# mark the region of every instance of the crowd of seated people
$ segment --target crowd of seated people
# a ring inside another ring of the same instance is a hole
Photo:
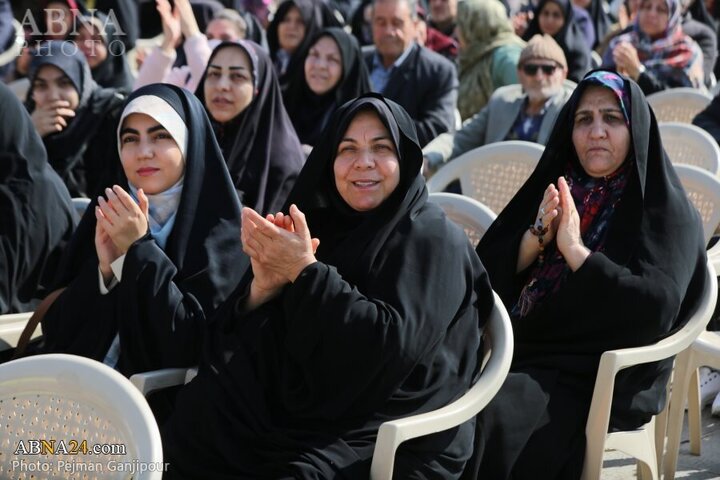
[[[480,415],[452,429],[407,443],[397,451],[397,478],[536,478],[539,467],[551,478],[580,478],[585,450],[584,430],[600,355],[606,350],[654,343],[685,323],[704,292],[706,256],[701,223],[667,157],[647,95],[682,86],[707,94],[709,106],[693,120],[720,142],[720,95],[710,102],[717,66],[717,12],[713,2],[669,0],[367,0],[359,3],[340,0],[46,0],[21,6],[0,0],[0,54],[25,41],[0,69],[0,314],[38,311],[44,335],[23,354],[65,353],[91,358],[127,376],[170,367],[199,367],[192,382],[149,399],[161,431],[168,478],[367,478],[380,423],[437,409],[461,397],[480,376],[485,328],[496,291],[512,321],[516,347],[511,370],[497,396]],[[517,139],[546,146],[537,166],[475,248],[429,195],[426,181],[458,156],[484,145]],[[671,362],[629,369],[617,378],[611,428],[635,429],[663,409]],[[720,405],[720,372],[703,370],[704,396]],[[79,197],[90,203],[80,212],[71,200]]]

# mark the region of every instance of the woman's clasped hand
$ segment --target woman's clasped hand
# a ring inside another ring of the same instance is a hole
[[[141,188],[138,192],[139,206],[127,192],[118,185],[114,185],[112,189],[106,187],[105,192],[107,199],[102,196],[98,197],[98,204],[95,208],[96,220],[95,245],[101,271],[107,283],[112,277],[111,263],[127,252],[131,245],[146,234],[148,230],[149,201]]]
[[[304,268],[317,261],[314,254],[319,244],[319,239],[311,237],[304,214],[293,203],[287,216],[281,212],[263,217],[251,208],[245,207],[242,211],[242,224],[241,237],[244,251],[250,256],[254,277],[251,286],[251,297],[267,299],[274,297],[288,283],[294,281]]]

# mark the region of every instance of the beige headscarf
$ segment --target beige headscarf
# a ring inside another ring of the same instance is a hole
[[[493,91],[492,74],[492,53],[496,48],[507,45],[525,46],[525,42],[516,35],[508,18],[505,8],[499,0],[463,0],[458,3],[457,25],[467,45],[458,56],[459,68],[459,77],[458,106],[463,120],[475,114],[486,105]]]

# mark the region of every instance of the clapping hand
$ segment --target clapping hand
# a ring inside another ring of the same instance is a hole
[[[590,252],[584,245],[581,237],[580,220],[577,210],[568,185],[564,177],[560,177],[558,181],[560,205],[561,213],[557,230],[557,245],[558,249],[565,259],[565,260],[573,271],[577,270],[584,262]]]
[[[290,212],[295,216],[285,215],[280,212],[275,215],[269,214],[264,219],[252,209],[244,208],[242,214],[242,230],[241,237],[244,251],[250,256],[253,273],[253,279],[249,296],[245,308],[249,311],[277,295],[283,287],[297,276],[304,266],[298,270],[294,278],[287,267],[306,265],[315,261],[314,254],[319,244],[319,240],[315,238],[310,239],[310,256],[303,246],[309,235],[304,217],[297,208],[293,205]],[[288,258],[279,259],[275,252],[278,248],[282,249],[288,240],[293,247],[299,247],[291,257],[296,258],[304,258],[305,262],[282,264]],[[296,231],[294,218],[298,221],[299,229],[304,229],[302,233]]]
[[[537,220],[535,227],[539,229],[543,229],[547,227],[547,231],[543,236],[544,243],[549,243],[555,236],[558,225],[558,218],[560,214],[559,206],[560,202],[559,192],[554,184],[550,184],[546,189],[544,193],[543,198],[538,209]]]
[[[637,81],[639,77],[641,63],[639,59],[637,51],[633,45],[628,42],[621,42],[615,46],[612,53],[614,62],[618,71]]]
[[[113,253],[118,255],[109,262],[114,261],[117,257],[126,253],[131,245],[147,233],[148,227],[149,202],[142,189],[138,190],[139,205],[135,203],[132,197],[120,187],[116,185],[111,189],[107,188],[105,192],[108,198],[98,197],[98,205],[96,209],[97,224],[101,231],[108,235],[116,249],[114,252],[104,251],[103,255]],[[97,257],[101,257],[100,250]]]
[[[244,208],[242,212],[244,241],[243,246],[246,253],[253,259],[262,264],[262,267],[283,278],[287,281],[293,282],[305,267],[315,262],[314,252],[320,240],[311,238],[304,214],[296,206],[292,204],[289,217],[277,215],[274,222],[269,221],[250,208]],[[282,226],[275,225],[279,222]]]

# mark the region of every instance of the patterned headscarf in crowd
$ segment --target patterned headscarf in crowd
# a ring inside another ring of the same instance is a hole
[[[612,53],[616,45],[623,42],[628,42],[634,46],[637,51],[640,62],[659,78],[673,80],[674,85],[698,88],[703,85],[702,53],[698,45],[688,36],[683,32],[681,24],[681,8],[679,0],[665,0],[668,7],[668,24],[663,35],[658,38],[653,38],[641,31],[639,21],[640,11],[637,16],[630,32],[620,35],[613,40],[606,52],[603,65],[614,67]]]

